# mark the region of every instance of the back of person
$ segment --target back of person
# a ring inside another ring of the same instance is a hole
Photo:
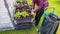
[[[33,0],[35,4],[36,3],[38,6],[42,6],[43,4],[43,7],[47,7],[48,5],[48,0]]]
[[[43,0],[45,9],[47,6],[48,8],[48,4],[49,6],[48,0]]]

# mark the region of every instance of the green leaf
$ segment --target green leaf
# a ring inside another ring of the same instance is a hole
[[[30,15],[25,11],[24,11],[20,13],[22,14],[21,15],[25,18],[27,18],[25,17]]]
[[[15,13],[14,16],[15,17],[19,18],[20,16],[21,18],[20,13],[19,11]]]

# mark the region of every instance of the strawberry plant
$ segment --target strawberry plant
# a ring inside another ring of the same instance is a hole
[[[29,15],[26,11],[20,12],[19,11],[15,13],[14,16],[16,18],[21,18],[22,15],[25,19],[27,15],[28,17]]]
[[[30,15],[25,11],[24,11],[20,13],[22,14],[21,15],[25,18],[27,18],[25,17]]]
[[[20,12],[16,12],[14,15],[15,18],[20,18],[21,16],[20,15],[21,13]]]

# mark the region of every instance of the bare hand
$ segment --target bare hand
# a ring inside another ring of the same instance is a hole
[[[31,13],[33,16],[34,12],[33,9],[32,9]]]

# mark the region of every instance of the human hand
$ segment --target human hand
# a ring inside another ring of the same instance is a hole
[[[32,9],[31,13],[33,16],[34,12],[33,9]]]

